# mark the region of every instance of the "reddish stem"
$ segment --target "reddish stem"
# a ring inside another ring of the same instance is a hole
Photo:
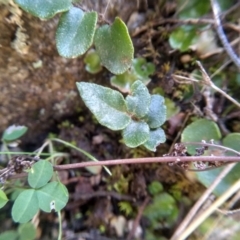
[[[73,169],[82,168],[90,166],[104,166],[115,165],[130,164],[134,164],[155,163],[167,163],[174,162],[178,163],[185,162],[197,162],[195,161],[210,162],[240,162],[240,156],[185,156],[181,157],[169,156],[165,156],[163,157],[141,158],[122,159],[110,160],[94,162],[90,161],[86,162],[75,163],[69,164],[59,165],[55,165],[54,168],[57,172],[58,171]]]

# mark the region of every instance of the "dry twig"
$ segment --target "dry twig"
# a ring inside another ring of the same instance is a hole
[[[210,196],[213,191],[222,180],[232,169],[236,164],[236,162],[225,167],[224,169],[218,176],[211,185],[204,193],[201,197],[195,204],[191,209],[185,218],[175,232],[171,239],[172,240],[179,240],[179,238],[182,233],[186,228],[192,221],[201,207],[205,202],[209,196]]]
[[[240,103],[238,102],[226,93],[221,89],[214,84],[211,80],[205,69],[203,68],[202,64],[198,61],[196,61],[202,73],[203,77],[203,81],[200,81],[196,79],[192,78],[185,77],[180,75],[172,75],[173,78],[178,79],[185,80],[191,82],[197,82],[201,84],[203,84],[209,86],[214,89],[214,90],[218,92],[225,97],[230,101],[236,105],[236,106],[240,108]]]
[[[217,0],[211,0],[211,4],[214,18],[215,22],[216,30],[220,39],[222,43],[224,48],[236,66],[240,69],[240,60],[238,56],[236,55],[228,41],[228,40],[223,30],[223,29],[220,18],[220,8],[218,3]]]
[[[197,219],[193,220],[191,223],[183,233],[179,236],[178,236],[177,240],[183,240],[187,238],[198,226],[218,208],[227,200],[240,189],[240,180],[237,181],[237,182],[220,197],[208,208],[197,217]]]

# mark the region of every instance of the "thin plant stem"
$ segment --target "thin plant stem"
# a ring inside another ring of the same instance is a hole
[[[60,171],[72,169],[82,168],[92,166],[106,166],[115,165],[130,164],[134,164],[155,163],[172,163],[191,162],[195,162],[199,161],[206,162],[230,162],[228,163],[236,162],[240,162],[240,156],[185,156],[181,157],[175,156],[166,156],[162,157],[140,158],[121,159],[92,162],[84,162],[68,164],[60,165],[55,165],[54,168],[55,170]]]
[[[172,240],[177,240],[179,239],[179,235],[184,231],[182,230],[186,229],[186,228],[196,215],[201,206],[202,206],[213,191],[222,180],[233,168],[236,164],[237,163],[232,163],[225,167],[222,171],[216,178],[214,181],[203,194],[191,209],[185,218],[175,232],[171,239]]]
[[[172,76],[177,78],[179,79],[195,82],[202,84],[208,85],[212,87],[213,89],[221,94],[225,97],[230,101],[240,108],[240,103],[238,102],[233,98],[219,88],[214,84],[212,82],[208,83],[207,83],[204,81],[200,81],[196,79],[182,76],[178,75],[174,75],[176,74],[172,75]]]
[[[173,141],[169,150],[169,152],[172,152],[173,149],[176,142],[177,142],[181,135],[183,130],[184,129],[186,124],[189,119],[190,115],[190,113],[186,113],[186,115],[183,120],[181,126],[181,128],[179,129],[177,134]]]
[[[203,67],[201,63],[202,62],[197,61],[196,62],[200,69],[202,73],[205,83],[213,88],[213,89],[221,94],[236,105],[240,108],[240,103],[238,102],[234,99],[219,88],[212,82],[209,76]]]
[[[36,155],[36,153],[32,152],[14,152],[8,151],[10,152],[0,152],[0,155],[2,155],[10,153],[12,155]],[[51,154],[47,153],[41,153],[37,155],[44,156],[48,156]]]
[[[204,69],[199,61],[196,61],[201,70],[204,70],[204,72],[202,71],[203,74],[205,78],[203,81],[200,81],[196,79],[182,76],[173,74],[172,77],[175,77],[177,79],[186,80],[190,82],[198,82],[196,83],[207,85],[211,87],[216,91],[218,92],[225,97],[230,101],[236,105],[236,106],[240,108],[240,103],[238,102],[222,90],[213,83],[208,75]]]
[[[238,102],[230,96],[227,94],[213,83],[212,82],[211,86],[213,89],[220,93],[224,96],[230,101],[240,108],[240,103]]]
[[[237,181],[223,194],[208,208],[197,217],[197,219],[193,220],[191,224],[188,227],[177,239],[179,240],[183,240],[187,238],[204,220],[208,217],[218,208],[227,200],[240,189],[240,179]]]
[[[58,216],[59,226],[58,240],[62,240],[62,222],[61,211],[57,211]]]
[[[74,145],[67,142],[63,140],[56,138],[54,138],[50,140],[61,143],[78,151],[82,153],[86,156],[91,160],[95,162],[98,162],[98,160],[90,154],[87,152],[75,146]],[[104,168],[106,171],[110,176],[112,175],[109,169],[104,166]]]
[[[35,155],[39,157],[42,152],[43,151],[46,146],[47,148],[48,143],[49,145],[49,140],[48,140],[46,141],[45,141],[43,145],[38,149],[37,150],[36,152],[38,153]]]
[[[176,11],[174,15],[177,16],[179,13],[180,12],[186,7],[189,2],[189,0],[185,0],[181,5],[179,9]]]
[[[191,82],[202,83],[197,79],[191,78],[179,75],[175,74],[172,74],[172,77],[179,78],[177,79],[185,80],[189,82]]]
[[[105,19],[105,15],[109,6],[110,0],[108,0],[108,1],[103,14],[103,19]]]
[[[216,27],[216,30],[224,48],[228,54],[229,56],[237,67],[239,70],[240,68],[240,60],[233,50],[230,44],[229,43],[227,38],[223,30],[223,29],[220,18],[220,7],[217,1],[218,0],[211,0],[211,4],[214,18]]]
[[[209,77],[212,78],[218,74],[227,66],[231,63],[231,60],[229,60],[227,61],[213,73],[213,74]]]
[[[56,164],[55,161],[55,157],[53,157],[54,153],[55,153],[54,148],[52,142],[53,141],[49,141],[49,145],[48,146],[50,154],[50,160],[53,165]]]
[[[144,210],[149,202],[151,200],[149,196],[147,196],[144,201],[143,203],[138,210],[138,213],[135,220],[134,221],[132,228],[127,237],[127,240],[129,240],[133,239],[137,228],[139,224],[144,211]]]
[[[195,162],[200,161],[207,162],[211,162],[218,161],[227,163],[238,162],[240,161],[240,153],[230,148],[212,143],[192,142],[186,142],[183,144],[188,145],[197,145],[204,146],[213,147],[221,149],[225,151],[229,151],[237,155],[238,156],[180,156],[182,157],[176,156],[165,156],[161,157],[141,158],[121,159],[109,160],[93,162],[86,162],[76,163],[61,165],[56,165],[55,164],[54,169],[58,171],[69,169],[73,169],[86,167],[91,166],[107,166],[111,165],[130,164],[134,164],[155,163],[166,163]]]
[[[212,143],[195,142],[194,142],[184,142],[185,145],[197,145],[211,147],[222,149],[222,150],[231,152],[239,156],[240,156],[240,152],[237,151],[231,148],[226,147],[221,145],[219,145]]]
[[[55,152],[55,153],[51,155],[47,158],[44,160],[49,161],[51,160],[51,158],[65,157],[68,157],[70,155],[66,153],[61,153]]]
[[[233,214],[235,213],[235,210],[234,210],[232,211],[227,210],[230,209],[240,198],[240,192],[239,192],[237,193],[236,193],[234,197],[230,200],[225,209],[226,209],[225,211],[223,210],[217,209],[218,212],[223,214],[218,216],[218,217],[214,222],[214,226],[211,226],[211,228],[209,230],[204,236],[202,240],[206,240],[210,239],[210,236],[213,232],[216,227],[221,225],[221,221],[224,217],[224,216],[229,214]],[[237,211],[239,212],[239,208],[238,210],[236,210]]]
[[[11,158],[11,153],[8,148],[7,144],[4,140],[3,142],[3,149],[5,149],[7,153],[7,157],[9,161]]]
[[[51,140],[49,140],[49,146],[48,144],[49,151],[51,155],[50,155],[49,159],[53,166],[54,165],[56,164],[55,158],[56,156],[54,155],[55,153],[53,144]],[[55,180],[59,182],[60,182],[59,175],[59,174],[56,170],[53,175],[53,180]]]

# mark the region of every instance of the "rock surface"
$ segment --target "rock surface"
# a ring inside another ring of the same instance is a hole
[[[51,128],[57,122],[63,117],[69,116],[75,113],[77,108],[83,104],[78,94],[76,87],[75,82],[82,81],[94,80],[95,76],[89,75],[85,70],[82,58],[72,59],[67,59],[60,56],[57,52],[55,44],[55,33],[59,16],[47,21],[43,21],[26,13],[16,6],[12,0],[8,0],[7,3],[0,1],[0,57],[0,87],[1,91],[0,98],[0,134],[7,127],[12,124],[25,125],[29,127],[28,136],[34,137],[40,135]],[[120,6],[111,4],[107,7],[109,11],[106,15],[109,19],[113,19],[113,15],[118,13],[113,11],[113,6],[124,14],[129,14],[130,7],[124,12]],[[101,6],[90,1],[86,7],[89,9],[97,8]],[[102,4],[100,11],[104,11],[103,6]],[[120,3],[127,6],[124,2]]]

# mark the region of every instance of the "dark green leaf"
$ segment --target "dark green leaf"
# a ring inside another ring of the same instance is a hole
[[[15,0],[16,3],[24,10],[32,14],[33,15],[42,19],[47,19],[52,18],[55,14],[69,10],[71,6],[71,1],[69,0],[23,0]]]
[[[219,196],[222,194],[234,184],[239,178],[240,167],[240,163],[238,163],[228,174],[225,178],[223,178],[221,182],[213,192],[218,196]],[[197,178],[202,184],[208,188],[213,182],[223,169],[223,167],[221,168],[219,168],[211,170],[199,172],[196,172]]]
[[[216,123],[212,121],[205,119],[198,119],[186,127],[183,131],[181,137],[181,141],[184,142],[200,142],[203,140],[208,141],[213,140],[217,141],[221,139],[221,134],[219,129]],[[188,153],[193,154],[191,155],[195,154],[195,150],[196,146],[188,146]]]
[[[16,240],[18,239],[18,235],[17,231],[9,230],[11,231],[6,231],[0,234],[0,240]]]
[[[33,165],[28,175],[28,181],[29,185],[33,188],[39,188],[47,184],[48,182],[52,177],[53,173],[53,169],[52,164],[47,161],[43,160],[41,160],[39,161]]]
[[[58,182],[51,182],[49,183],[43,187],[37,190],[37,196],[39,203],[39,205],[40,209],[46,212],[51,212],[52,210],[59,211],[63,208],[64,208],[67,202],[69,197],[68,192],[65,186],[62,184]]]
[[[67,12],[62,14],[59,23],[56,34],[56,43],[58,51],[61,56],[69,58],[73,58],[78,56],[84,54],[92,44],[97,20],[97,12],[91,12],[85,13],[79,8],[73,7]]]
[[[229,1],[223,0],[218,0],[218,3],[220,7],[221,11],[223,11],[227,10],[235,4],[235,0],[227,0]]]
[[[91,83],[80,82],[76,84],[82,98],[86,105],[91,111],[95,116],[99,122],[101,124],[113,130],[119,130],[123,129],[130,123],[131,119],[127,114],[126,104],[122,94],[114,90]]]
[[[37,192],[33,189],[28,189],[30,190],[25,190],[19,194],[19,195],[15,201],[13,206],[12,209],[12,217],[15,222],[24,223],[25,223],[32,219],[39,209],[38,206],[38,201],[36,193]]]
[[[126,26],[121,19],[117,17],[111,26],[105,25],[97,29],[95,34],[94,41],[95,46],[98,53],[100,57],[102,64],[110,71],[115,74],[121,74],[127,70],[131,66],[133,57],[134,50],[133,45]]]
[[[239,152],[240,154],[240,133],[231,133],[227,135],[223,140],[223,145],[227,147],[231,148]],[[237,155],[231,152],[227,152],[227,155]]]
[[[194,18],[198,18],[204,15],[210,11],[210,1],[208,0],[200,0],[202,1],[196,0],[187,1],[183,0],[179,0],[177,1],[178,9],[181,9],[179,16],[179,17],[183,19]]]
[[[137,122],[132,120],[131,122],[122,132],[124,143],[129,147],[134,148],[146,142],[149,137],[149,126],[144,122]]]
[[[151,182],[148,186],[148,191],[149,191],[151,195],[156,195],[160,193],[161,192],[163,192],[163,185],[158,181],[155,181]]]
[[[166,137],[164,132],[163,129],[159,128],[155,130],[152,130],[150,131],[148,140],[143,144],[148,150],[152,151],[156,151],[156,147],[161,143],[164,143],[166,141]]]
[[[0,189],[0,208],[4,207],[7,202],[8,202],[8,199],[4,191]]]
[[[9,127],[4,131],[2,139],[4,140],[2,141],[6,141],[10,142],[16,140],[22,136],[27,132],[28,128],[25,126],[19,126],[13,125]]]
[[[189,49],[189,47],[195,43],[197,39],[196,30],[194,29],[188,30],[184,27],[180,27],[175,30],[170,34],[169,41],[170,44],[173,49],[178,49],[183,52]]]
[[[141,81],[138,80],[134,82],[131,87],[131,95],[126,96],[126,100],[127,108],[129,112],[134,114],[136,117],[140,118],[144,116],[148,111],[150,103],[151,96],[150,95],[147,88],[146,87]]]
[[[26,224],[22,224],[18,227],[19,239],[20,240],[34,240],[36,237],[36,229],[32,223],[24,223]]]
[[[154,64],[150,62],[148,63],[145,58],[136,58],[134,59],[133,60],[133,68],[138,77],[138,78],[143,79],[148,79],[149,75],[153,74],[155,70],[155,68]]]
[[[178,215],[178,207],[176,206],[176,202],[175,200],[170,194],[166,193],[161,193],[159,194],[154,196],[153,201],[153,202],[146,207],[144,211],[144,216],[145,216],[149,219],[151,223],[151,226],[154,230],[154,228],[158,229],[162,226],[161,225],[160,223],[164,221],[165,222],[164,226],[166,227],[166,226],[170,227],[176,220]]]

